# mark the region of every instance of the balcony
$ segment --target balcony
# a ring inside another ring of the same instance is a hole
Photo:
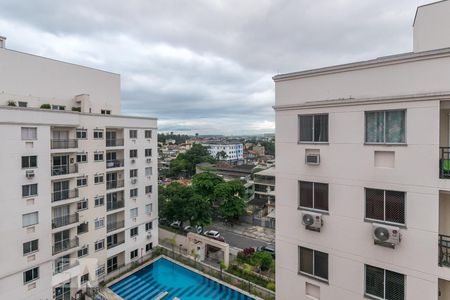
[[[107,190],[112,189],[120,188],[124,187],[124,180],[116,180],[114,181],[107,181],[106,184],[106,188]]]
[[[78,237],[76,237],[72,239],[69,239],[54,243],[52,250],[53,255],[54,255],[79,246],[79,241]]]
[[[115,168],[124,167],[124,161],[122,158],[121,160],[115,159],[117,160],[112,160],[106,161],[106,166],[107,170],[109,168]]]
[[[119,229],[124,228],[124,220],[120,220],[122,221],[116,221],[108,223],[107,224],[107,232],[110,232]]]
[[[122,199],[123,200],[111,201],[107,201],[107,210],[108,212],[113,210],[123,208],[124,206],[124,200]]]
[[[79,217],[78,213],[73,214],[60,217],[54,218],[52,220],[52,229],[57,228],[71,224],[77,223],[79,221]]]
[[[56,266],[54,270],[53,275],[55,275],[63,272],[73,268],[79,265],[79,261],[77,260],[76,260],[72,263],[68,263],[70,262],[64,263],[62,263]]]
[[[78,165],[76,164],[73,164],[69,165],[52,166],[51,176],[57,176],[71,174],[78,173]]]
[[[51,142],[51,149],[67,149],[78,148],[78,140],[74,139],[61,140],[59,139],[52,139]]]
[[[124,243],[125,241],[124,232],[120,232],[122,233],[115,234],[107,237],[107,248],[108,250],[118,246]]]
[[[124,139],[106,139],[106,147],[115,147],[124,146]]]
[[[52,202],[60,201],[65,200],[77,198],[79,196],[79,192],[78,189],[73,189],[71,190],[66,190],[54,192],[52,194]]]
[[[450,267],[450,236],[444,235],[439,235],[439,266],[441,266]]]

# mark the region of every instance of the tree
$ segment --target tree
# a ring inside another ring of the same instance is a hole
[[[226,152],[222,150],[223,151],[218,152],[216,155],[216,159],[219,160],[225,160],[228,156]]]
[[[190,212],[188,208],[188,204],[190,200],[193,195],[193,191],[192,187],[182,185],[175,182],[159,189],[159,213],[161,218],[165,218],[170,221],[178,221],[182,222],[190,220]]]
[[[267,252],[261,251],[253,254],[252,259],[253,264],[258,267],[261,271],[268,271],[271,267],[273,263],[273,259],[271,254]]]
[[[204,173],[197,174],[193,177],[192,184],[193,187],[195,192],[205,197],[210,198],[211,202],[214,195],[214,190],[216,186],[220,183],[224,182],[223,178],[222,178],[215,174],[210,172],[202,172]]]
[[[177,176],[181,172],[185,172],[187,176],[193,176],[196,170],[195,169],[197,164],[204,162],[214,163],[215,159],[211,156],[207,148],[199,144],[193,144],[192,148],[185,152],[178,155],[175,159],[171,161],[169,172],[170,176]]]
[[[185,208],[186,212],[189,217],[189,221],[191,226],[199,225],[203,227],[209,225],[212,220],[212,211],[210,201],[206,198],[199,194],[193,193],[187,204],[186,202],[187,207]]]
[[[228,182],[223,182],[217,185],[214,190],[215,204],[218,208],[219,215],[226,221],[231,221],[237,219],[245,213],[246,202],[245,201],[245,188],[241,182],[237,180],[233,180]]]

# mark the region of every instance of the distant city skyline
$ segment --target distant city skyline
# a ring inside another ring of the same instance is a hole
[[[275,74],[350,62],[396,53],[409,52],[412,47],[412,23],[416,6],[432,2],[428,0],[402,0],[393,2],[388,0],[352,1],[268,1],[169,1],[133,1],[125,7],[110,1],[79,1],[70,3],[45,0],[39,0],[24,4],[16,1],[0,2],[0,34],[7,37],[7,48],[120,73],[122,81],[122,110],[124,114],[139,115],[150,115],[158,117],[160,130],[192,134],[220,134],[231,135],[272,133],[275,127],[273,107],[275,94],[272,78]]]

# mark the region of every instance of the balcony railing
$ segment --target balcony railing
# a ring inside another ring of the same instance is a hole
[[[111,147],[124,146],[124,139],[106,139],[106,147]]]
[[[62,263],[56,266],[53,274],[55,275],[57,274],[68,270],[71,269],[76,266],[79,265],[79,261],[77,260],[76,260],[72,263]]]
[[[440,162],[439,164],[440,178],[445,178],[450,179],[450,147],[440,147]]]
[[[107,223],[107,232],[110,232],[124,227],[124,220],[120,221],[118,221]]]
[[[73,214],[69,215],[53,218],[52,223],[52,228],[56,228],[64,226],[71,224],[77,223],[79,221],[79,217],[78,213]]]
[[[124,187],[124,180],[118,180],[114,181],[107,181],[106,184],[106,189],[111,189],[120,188]]]
[[[52,169],[51,175],[54,176],[58,176],[62,175],[78,173],[78,165],[76,164],[70,164],[72,165],[67,165],[53,166]]]
[[[78,148],[78,140],[74,139],[61,140],[59,139],[52,139],[51,142],[51,149],[65,149]]]
[[[116,201],[107,201],[107,211],[109,211],[122,208],[124,207],[124,200],[118,200]]]
[[[52,194],[52,202],[70,199],[76,198],[79,196],[79,192],[78,189],[74,189],[70,190],[66,190],[54,192]]]
[[[439,266],[441,266],[450,267],[450,236],[443,235],[439,235]]]
[[[108,243],[107,245],[107,249],[111,249],[124,243],[125,242],[124,238],[123,238],[119,240],[115,243]]]
[[[64,240],[54,243],[53,248],[53,255],[60,253],[73,248],[78,247],[79,243],[79,241],[78,237],[74,237],[76,238]]]
[[[124,165],[124,160],[109,160],[107,161],[106,162],[106,168],[114,168],[123,167]]]

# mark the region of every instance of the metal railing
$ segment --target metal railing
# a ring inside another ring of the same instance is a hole
[[[106,139],[106,147],[111,147],[124,146],[124,139]]]
[[[439,174],[440,178],[445,178],[450,179],[450,147],[440,147],[440,152],[439,171],[440,172]]]
[[[107,201],[107,211],[111,211],[117,209],[123,208],[124,206],[124,200],[119,200],[115,201]]]
[[[51,142],[51,149],[65,149],[78,148],[78,140],[74,139],[67,139],[63,140],[59,139],[52,139]]]
[[[61,264],[55,267],[53,274],[55,274],[54,275],[68,270],[78,265],[79,265],[79,261],[77,260],[76,259],[73,263]]]
[[[109,168],[114,168],[123,167],[124,165],[124,160],[122,159],[118,160],[118,159],[114,160],[110,160],[106,161],[106,166],[107,170]]]
[[[439,266],[441,266],[450,267],[450,236],[444,235],[439,235]]]
[[[124,187],[124,180],[117,180],[113,181],[107,181],[106,184],[106,189],[111,189],[120,188]]]
[[[79,217],[78,213],[73,214],[69,215],[53,218],[52,221],[52,228],[56,228],[64,226],[71,224],[77,223],[79,221]]]
[[[55,176],[78,173],[78,165],[76,164],[73,164],[69,165],[65,165],[53,166],[52,169],[51,175],[54,176]]]
[[[76,238],[64,240],[54,243],[52,250],[53,255],[54,255],[79,246],[79,241],[78,237],[74,237]]]
[[[125,240],[123,237],[122,239],[118,241],[115,243],[108,243],[107,245],[107,249],[111,249],[124,243],[125,241]]]
[[[115,230],[120,229],[124,227],[124,220],[120,220],[122,221],[118,221],[107,223],[107,232],[110,232]]]
[[[79,196],[79,192],[78,189],[74,189],[70,190],[65,190],[54,192],[52,194],[52,202],[70,199],[76,198]]]

